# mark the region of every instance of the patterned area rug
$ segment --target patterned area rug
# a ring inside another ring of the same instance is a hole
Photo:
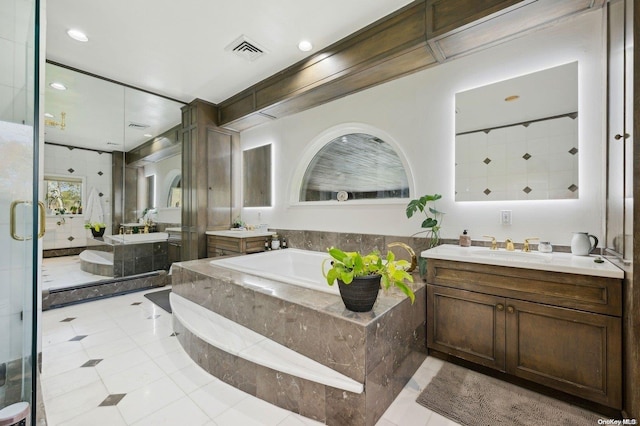
[[[497,379],[446,362],[437,374],[417,398],[416,402],[442,415],[463,425],[475,426],[480,425],[566,425],[582,426],[587,425],[597,425],[602,416],[592,412]]]

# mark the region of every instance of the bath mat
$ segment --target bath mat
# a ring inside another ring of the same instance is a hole
[[[169,295],[172,289],[167,289],[169,290],[164,290],[151,293],[144,294],[144,296],[167,312],[172,314],[171,304],[170,306]]]
[[[418,397],[416,401],[427,408],[463,425],[520,425],[524,426],[535,425],[574,425],[578,426],[597,425],[602,416],[569,404],[453,364],[445,363],[440,370]]]

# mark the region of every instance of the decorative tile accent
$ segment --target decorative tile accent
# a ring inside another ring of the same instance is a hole
[[[74,173],[76,171],[72,168],[69,168],[67,171],[70,173]]]
[[[91,359],[82,365],[81,364],[81,368],[84,367],[93,367],[100,363],[103,359]]]
[[[135,302],[130,305],[135,306],[142,304],[142,302]]]
[[[485,195],[489,195],[492,191],[488,188],[487,188],[483,191]]]
[[[118,404],[126,395],[127,394],[110,394],[99,405],[100,406],[114,406]]]
[[[567,188],[572,192],[574,192],[578,190],[578,186],[574,185],[576,184],[572,184]]]
[[[74,320],[75,319],[77,318],[75,317],[69,317],[67,318],[66,318],[60,321],[61,322],[70,322]]]
[[[148,319],[156,319],[160,317],[162,315],[154,315],[152,316],[146,318]]]
[[[484,159],[483,162],[488,165],[492,160],[491,159],[487,157],[487,158]]]
[[[532,157],[529,153],[525,153],[522,157],[523,159],[527,160],[531,158]]]
[[[103,197],[104,194],[101,192],[97,195],[99,195],[99,197]]]
[[[70,339],[68,340],[70,341],[80,341],[87,337],[87,335],[79,335],[74,337]]]
[[[73,241],[75,238],[72,236],[70,236],[66,239],[68,239],[68,241]]]
[[[529,187],[527,185],[524,189],[523,187],[523,193],[524,191],[527,195],[528,194],[533,190]]]
[[[577,154],[578,153],[578,149],[574,147],[572,148],[568,151],[568,152],[573,155]]]
[[[100,170],[97,174],[100,176],[102,176],[104,173],[101,171]]]
[[[169,336],[172,337],[176,337],[181,333],[175,332],[174,332]]]
[[[70,151],[74,150],[74,147],[70,146],[67,146],[67,149],[71,150]]]

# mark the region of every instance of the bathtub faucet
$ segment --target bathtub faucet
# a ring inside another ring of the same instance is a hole
[[[417,263],[417,258],[415,253],[413,249],[408,245],[404,243],[400,242],[394,242],[387,245],[388,248],[395,247],[401,247],[403,248],[410,254],[411,258],[411,264],[409,268],[408,267],[407,272],[411,272],[416,269]]]

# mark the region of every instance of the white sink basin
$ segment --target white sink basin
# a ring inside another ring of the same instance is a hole
[[[548,254],[532,252],[513,251],[493,250],[488,250],[484,247],[479,249],[473,249],[473,255],[488,258],[501,259],[505,261],[543,263],[550,263],[552,259],[552,254]]]
[[[624,278],[624,272],[620,269],[605,259],[600,263],[594,261],[600,256],[575,256],[569,253],[547,253],[497,250],[491,250],[487,247],[462,247],[455,245],[442,245],[422,252],[421,257],[428,259],[437,259],[494,265],[530,269],[616,278]]]

